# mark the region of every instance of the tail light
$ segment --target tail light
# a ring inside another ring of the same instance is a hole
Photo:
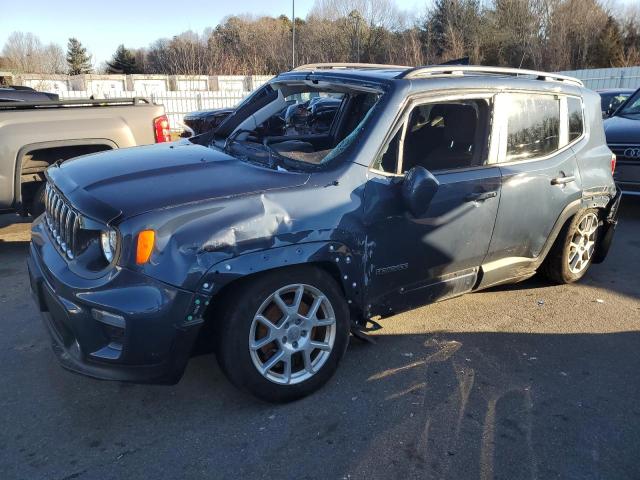
[[[614,174],[616,166],[617,158],[615,153],[612,153],[611,158],[611,171],[612,175]]]
[[[166,142],[170,142],[171,138],[168,117],[165,115],[161,115],[163,116],[158,117],[153,120],[155,139],[156,143]]]

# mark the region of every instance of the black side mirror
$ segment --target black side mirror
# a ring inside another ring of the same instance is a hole
[[[439,188],[439,181],[427,170],[419,165],[406,172],[402,187],[402,194],[404,202],[408,210],[416,217],[422,216],[428,209],[430,203]]]

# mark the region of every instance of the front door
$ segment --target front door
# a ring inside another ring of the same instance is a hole
[[[468,291],[475,285],[479,268],[488,250],[500,199],[500,169],[488,164],[489,148],[488,142],[492,103],[489,97],[474,99],[453,99],[415,105],[369,173],[370,177],[365,190],[365,219],[367,231],[366,253],[367,265],[367,295],[370,315],[387,315]],[[402,196],[403,173],[416,166],[424,167],[432,173],[440,184],[424,215],[414,216],[408,210]]]

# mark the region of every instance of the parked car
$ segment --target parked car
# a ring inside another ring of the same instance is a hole
[[[0,102],[0,186],[0,212],[15,211],[25,215],[39,216],[44,210],[45,177],[43,172],[53,163],[89,153],[171,140],[168,121],[163,107],[142,99],[80,100],[59,101],[27,98],[23,101]]]
[[[640,195],[640,88],[616,110],[612,117],[605,120],[604,125],[608,146],[617,155],[617,166],[614,178],[625,195]]]
[[[204,133],[212,130],[218,127],[223,120],[233,112],[233,108],[222,108],[218,109],[213,109],[196,111],[186,114],[183,118],[184,130],[180,137],[187,138]]]
[[[617,109],[624,102],[634,93],[634,89],[602,89],[597,91],[601,98],[601,107],[603,118],[609,118]]]
[[[0,102],[31,102],[38,101],[42,102],[55,101],[59,101],[59,96],[53,93],[39,92],[32,88],[23,86],[0,86]]]
[[[330,97],[318,97],[307,100],[297,99],[301,101],[290,100],[287,102],[288,106],[284,108],[280,114],[271,118],[270,125],[264,125],[272,134],[278,129],[277,134],[283,134],[286,128],[297,128],[293,123],[298,123],[297,127],[302,129],[307,133],[312,130],[317,131],[327,131],[340,104],[340,100]],[[183,123],[185,127],[181,137],[187,138],[214,130],[233,112],[234,108],[223,108],[219,109],[203,110],[190,113],[184,116]]]
[[[613,156],[605,141],[598,95],[571,78],[548,73],[488,67],[446,66],[413,68],[363,65],[308,65],[280,75],[248,97],[216,130],[178,143],[99,153],[54,165],[47,170],[46,213],[34,221],[28,265],[32,288],[50,331],[58,358],[65,368],[96,378],[159,383],[176,383],[194,351],[214,350],[223,371],[235,385],[267,401],[290,401],[313,392],[330,378],[347,348],[350,331],[361,339],[376,326],[375,319],[447,298],[501,284],[522,281],[539,271],[556,283],[570,283],[583,277],[590,264],[603,261],[611,244],[620,197],[612,177]],[[293,99],[314,93],[342,99],[329,132],[287,135],[269,131],[269,122]]]

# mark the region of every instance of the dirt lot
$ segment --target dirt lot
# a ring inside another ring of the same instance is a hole
[[[640,479],[640,257],[640,201],[624,198],[618,234],[607,262],[593,267],[580,285],[550,286],[535,278],[524,283],[461,297],[384,320],[375,347],[353,341],[338,372],[329,385],[311,397],[286,406],[265,405],[235,391],[222,376],[211,355],[193,359],[182,381],[173,387],[129,385],[91,380],[61,370],[50,350],[48,338],[30,297],[25,262],[28,246],[28,224],[10,224],[15,217],[0,217],[0,479],[101,479],[252,478],[339,479],[347,478],[546,479]]]

